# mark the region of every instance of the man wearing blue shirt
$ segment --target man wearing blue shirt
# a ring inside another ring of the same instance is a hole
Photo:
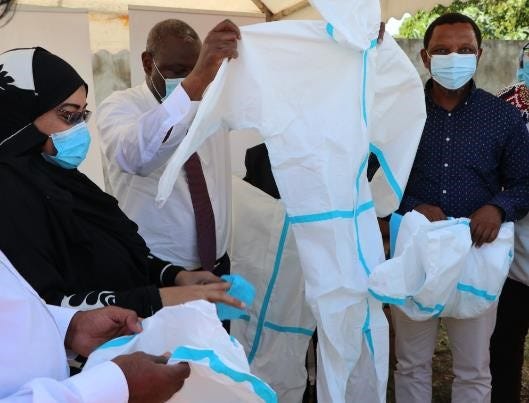
[[[415,209],[432,221],[442,220],[448,217],[469,217],[473,242],[477,248],[495,240],[502,222],[518,220],[528,213],[529,204],[529,135],[519,112],[513,107],[477,87],[472,79],[481,55],[481,32],[473,20],[461,14],[451,13],[437,18],[426,31],[421,56],[432,77],[426,84],[425,91],[427,110],[427,119],[419,147],[400,208],[401,214]],[[495,325],[496,305],[477,318],[461,320],[450,318],[445,319],[453,357],[454,378],[452,389],[452,402],[490,402],[491,378],[489,368],[489,341]],[[432,359],[438,330],[439,318],[418,322],[410,319],[396,308],[392,312],[396,335],[396,354],[398,362],[395,376],[397,403],[431,402]]]

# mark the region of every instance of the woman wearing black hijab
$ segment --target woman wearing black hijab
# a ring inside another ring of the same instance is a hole
[[[138,235],[136,224],[129,220],[119,208],[116,200],[102,191],[76,168],[84,160],[90,141],[90,136],[85,122],[91,113],[86,110],[87,86],[73,68],[63,60],[41,48],[11,50],[0,55],[0,248],[17,269],[47,302],[51,304],[89,309],[104,305],[117,305],[134,310],[141,316],[149,316],[162,307],[197,299],[225,302],[240,307],[240,302],[226,295],[229,285],[208,272],[186,273],[150,255],[143,239]],[[211,283],[206,285],[173,286],[177,284],[192,284]]]

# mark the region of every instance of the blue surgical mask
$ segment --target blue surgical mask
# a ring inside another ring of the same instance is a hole
[[[91,140],[90,134],[87,126],[85,122],[81,122],[67,130],[52,134],[50,137],[57,152],[56,156],[52,156],[42,153],[43,157],[49,162],[66,169],[75,169],[83,162],[87,154]]]
[[[176,89],[178,85],[180,85],[185,78],[186,77],[176,78],[165,78],[160,71],[157,66],[156,62],[153,59],[153,63],[159,75],[164,79],[165,85],[165,96],[163,96],[163,98],[154,85],[154,83],[152,83],[152,79],[151,78],[151,82],[153,85],[153,87],[162,101],[162,102],[169,97],[170,94]]]
[[[518,81],[523,82],[524,82],[526,86],[529,86],[529,62],[526,63],[525,62],[523,67],[518,69],[517,75]]]
[[[477,64],[477,56],[474,54],[459,54],[454,52],[448,55],[432,55],[430,67],[432,78],[443,87],[447,89],[454,90],[461,88],[470,81],[476,72]]]

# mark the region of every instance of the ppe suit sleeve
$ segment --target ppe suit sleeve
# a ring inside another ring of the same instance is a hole
[[[188,133],[184,138],[176,151],[169,160],[164,172],[160,179],[158,186],[158,193],[156,199],[158,205],[163,205],[171,193],[177,177],[184,164],[189,158],[204,142],[208,138],[221,130],[247,128],[245,116],[243,109],[246,101],[245,94],[241,94],[234,86],[226,86],[225,84],[230,74],[234,74],[232,69],[228,74],[227,67],[228,61],[225,59],[212,83],[206,92]],[[240,114],[237,120],[233,118],[233,110],[237,110]],[[239,77],[242,82],[247,77]],[[234,101],[239,106],[235,109]],[[237,122],[237,127],[232,126]],[[235,62],[242,63],[237,59]],[[222,104],[221,108],[217,107]]]
[[[368,94],[372,106],[368,123],[368,129],[370,137],[370,150],[378,159],[380,167],[374,175],[370,185],[378,217],[386,217],[398,208],[411,170],[426,118],[426,114],[423,87],[418,73],[408,58],[390,35],[385,35],[383,42],[377,47],[375,56],[372,63],[376,76],[375,82],[372,94]]]
[[[129,95],[126,91],[116,93],[107,98],[98,108],[97,121],[102,150],[108,160],[118,165],[120,169],[126,172],[143,176],[147,176],[166,162],[183,139],[195,115],[199,102],[192,102],[183,88],[179,85],[162,104],[156,106],[147,112],[143,111],[129,99]]]

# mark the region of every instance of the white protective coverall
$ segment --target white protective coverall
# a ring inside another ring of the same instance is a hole
[[[398,215],[394,214],[391,221],[391,237],[396,238],[395,251],[393,258],[375,267],[369,279],[369,291],[379,299],[395,305],[413,320],[427,320],[433,317],[449,317],[459,319],[477,318],[496,303],[514,257],[514,224],[510,222],[502,224],[497,239],[478,248],[472,245],[469,218],[452,219],[435,222],[431,222],[421,214],[415,211],[411,211],[403,216],[397,225]]]
[[[391,37],[387,36],[380,46],[376,46],[380,17],[379,3],[368,0],[348,1],[312,0],[313,4],[327,21],[285,21],[243,27],[238,59],[224,63],[203,99],[191,128],[172,158],[160,180],[157,200],[161,205],[168,198],[181,167],[194,150],[219,128],[232,129],[255,128],[262,134],[269,152],[272,170],[285,206],[298,249],[305,280],[306,298],[317,322],[319,340],[318,379],[318,400],[325,402],[384,402],[388,365],[388,337],[387,324],[380,302],[369,296],[367,282],[371,268],[385,259],[374,206],[380,215],[386,216],[398,207],[414,158],[425,120],[423,87],[415,68]],[[370,151],[378,157],[381,167],[369,186],[365,172]]]
[[[189,362],[191,374],[182,387],[168,402],[176,403],[207,402],[232,403],[236,402],[259,403],[277,403],[277,395],[267,384],[250,373],[248,363],[242,346],[224,330],[218,317],[215,305],[203,300],[199,300],[164,308],[142,322],[143,331],[135,335],[118,337],[104,344],[90,354],[84,368],[83,372],[123,354],[141,351],[158,356],[167,352],[172,352],[168,365],[178,362]]]
[[[305,364],[307,348],[316,325],[316,321],[305,299],[304,279],[291,227],[282,202],[277,200],[253,186],[234,176],[232,180],[232,240],[230,250],[231,272],[241,274],[256,287],[256,297],[252,305],[247,308],[247,315],[231,322],[231,333],[245,348],[251,367],[252,373],[267,381],[276,392],[281,403],[298,403],[302,401],[307,379]]]

